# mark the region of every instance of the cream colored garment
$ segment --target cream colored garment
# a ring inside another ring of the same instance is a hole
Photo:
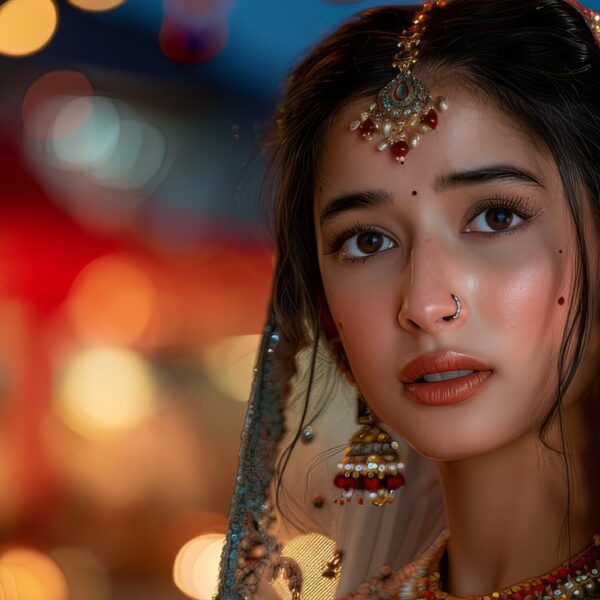
[[[366,503],[362,506],[352,503],[340,506],[333,503],[337,491],[332,484],[338,463],[351,436],[359,427],[356,422],[356,392],[339,372],[328,351],[320,346],[307,418],[316,435],[311,442],[298,441],[284,474],[279,517],[278,536],[283,544],[308,532],[320,533],[333,540],[344,554],[338,589],[320,575],[328,560],[324,557],[316,561],[317,549],[305,553],[314,563],[309,568],[313,572],[301,595],[302,600],[331,600],[349,595],[362,582],[378,574],[383,565],[399,569],[422,553],[445,527],[441,491],[433,462],[421,457],[400,440],[402,457],[406,465],[406,484],[393,504],[378,508]],[[286,447],[296,433],[304,404],[311,354],[308,350],[300,355],[300,366],[286,414],[287,435],[282,448]],[[316,509],[312,500],[319,494],[326,500],[324,506]],[[279,586],[279,598],[292,598],[288,591],[282,594]],[[268,598],[272,593],[265,591],[261,598]],[[303,572],[304,579],[309,578],[309,573]],[[315,581],[321,582],[315,592]]]

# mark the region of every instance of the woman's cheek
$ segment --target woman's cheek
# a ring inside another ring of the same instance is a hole
[[[323,282],[330,310],[336,322],[340,320],[359,329],[370,322],[374,327],[381,321],[385,321],[388,326],[393,325],[394,303],[394,280],[384,273],[377,275],[378,270],[374,268],[368,263],[351,263],[328,269],[323,270]],[[344,330],[348,334],[349,330],[345,325]]]

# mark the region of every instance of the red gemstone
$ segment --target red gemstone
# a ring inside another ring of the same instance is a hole
[[[569,569],[566,567],[561,567],[558,572],[558,576],[563,580],[567,578],[569,574]]]
[[[386,485],[387,489],[391,490],[395,490],[400,488],[405,485],[405,479],[403,475],[399,474],[394,476],[388,476],[386,480]]]
[[[392,154],[396,160],[400,162],[402,158],[403,158],[409,153],[410,149],[409,144],[405,141],[399,141],[391,144],[390,149]]]
[[[428,126],[432,129],[436,129],[438,122],[438,116],[435,110],[431,109],[427,114],[422,117],[421,122]]]
[[[358,129],[361,135],[366,138],[370,138],[376,133],[377,129],[376,125],[371,118],[367,118],[364,122],[362,122]]]
[[[511,600],[523,600],[523,599],[522,595],[518,592],[516,592],[511,595]]]
[[[378,490],[379,488],[379,479],[375,477],[376,478],[365,478],[364,481],[364,488],[369,491],[374,492]]]
[[[549,575],[545,578],[546,580],[546,582],[550,584],[554,584],[556,581],[556,577],[553,575]]]

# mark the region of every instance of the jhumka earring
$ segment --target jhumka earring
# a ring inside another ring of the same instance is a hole
[[[428,14],[434,6],[444,7],[448,0],[433,0],[424,4],[422,9],[416,16],[411,27],[402,33],[398,46],[401,50],[395,57],[393,67],[399,69],[399,74],[380,91],[375,101],[366,112],[362,113],[360,119],[352,122],[349,129],[358,132],[364,139],[371,141],[376,134],[381,134],[386,138],[377,145],[377,151],[389,150],[397,163],[404,164],[406,155],[420,143],[421,135],[435,129],[438,124],[438,111],[445,111],[448,107],[446,100],[442,97],[433,97],[424,83],[412,75],[412,70],[417,62],[421,41],[420,37],[427,27]]]
[[[343,457],[338,466],[337,473],[334,479],[334,486],[340,490],[340,495],[335,499],[336,503],[342,505],[356,497],[357,503],[364,504],[365,495],[375,507],[391,503],[395,498],[397,490],[405,485],[404,465],[400,460],[398,450],[400,445],[391,438],[390,434],[377,424],[372,414],[363,399],[359,396],[357,422],[363,426],[351,439]]]

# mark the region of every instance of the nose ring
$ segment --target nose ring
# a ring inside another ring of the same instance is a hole
[[[454,320],[458,319],[461,313],[462,309],[462,302],[456,295],[452,294],[451,295],[456,304],[457,309],[454,315],[450,316],[442,317],[446,321]]]

